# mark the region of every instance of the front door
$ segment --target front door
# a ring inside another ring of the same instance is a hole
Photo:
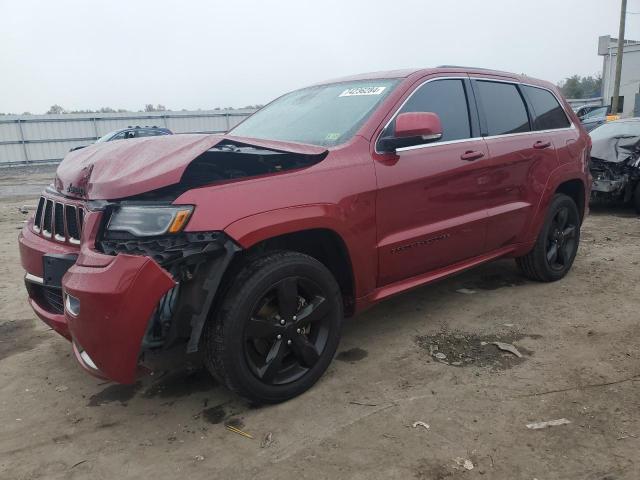
[[[374,154],[378,188],[376,204],[378,237],[379,286],[431,271],[479,255],[484,251],[486,228],[486,202],[483,184],[483,162],[488,161],[488,151],[485,142],[479,135],[475,105],[469,81],[465,78],[432,79],[418,86],[394,115],[405,112],[433,112],[439,115],[443,128],[443,137],[437,142],[397,149],[396,154]],[[381,138],[394,130],[393,119],[383,130]]]

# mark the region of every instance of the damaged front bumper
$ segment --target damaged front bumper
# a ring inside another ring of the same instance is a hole
[[[101,374],[120,383],[130,383],[134,381],[142,340],[152,315],[161,297],[175,285],[173,278],[155,262],[149,258],[129,255],[118,255],[105,267],[88,267],[77,265],[72,266],[65,275],[62,284],[65,297],[71,295],[78,303],[77,315],[73,315],[65,307],[65,315],[74,344],[80,352],[84,351]]]
[[[26,224],[19,238],[22,263],[27,273],[25,279],[31,305],[39,318],[72,342],[76,360],[91,374],[121,383],[131,383],[135,381],[141,356],[145,349],[161,348],[181,340],[187,341],[189,351],[197,350],[200,335],[224,271],[238,247],[222,233],[194,233],[163,239],[96,240],[100,228],[102,211],[87,214],[81,246],[58,245],[34,232],[32,221]]]
[[[591,192],[593,198],[604,197],[602,198],[620,199],[626,202],[632,198],[635,187],[640,180],[640,159],[633,159],[623,162],[611,162],[595,158],[591,158],[590,167],[590,172],[593,178]]]

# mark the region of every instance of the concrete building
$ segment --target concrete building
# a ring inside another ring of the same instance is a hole
[[[625,40],[623,50],[623,63],[621,72],[620,93],[619,109],[622,117],[635,116],[640,116],[640,41],[630,40]],[[607,36],[599,36],[598,49],[598,55],[603,56],[603,70],[602,74],[603,84],[602,95],[604,104],[611,105],[615,75],[618,39]]]

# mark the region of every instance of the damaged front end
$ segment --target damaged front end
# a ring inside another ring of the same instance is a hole
[[[204,327],[212,309],[224,275],[235,254],[242,248],[222,231],[225,226],[214,217],[200,224],[196,232],[186,228],[198,206],[178,204],[178,197],[189,190],[269,175],[279,175],[291,170],[305,168],[322,160],[328,154],[326,150],[311,146],[272,145],[265,141],[255,145],[227,138],[223,142],[219,137],[210,141],[216,144],[205,149],[203,141],[184,140],[189,158],[172,138],[173,149],[181,155],[180,166],[171,169],[167,175],[149,176],[144,167],[127,165],[131,182],[123,181],[114,186],[107,174],[113,170],[106,153],[97,149],[81,161],[86,176],[80,179],[66,164],[58,172],[55,195],[83,190],[84,201],[78,200],[88,212],[75,260],[62,266],[59,289],[65,303],[63,323],[79,363],[90,373],[122,383],[134,382],[140,365],[175,346],[189,354],[198,350]],[[131,195],[110,200],[95,199],[97,195],[109,198],[111,188],[117,193],[126,192]],[[120,154],[127,156],[129,149],[139,151],[131,141],[120,147]],[[33,258],[36,265],[40,258],[28,253],[24,258]],[[150,171],[158,165],[150,164]]]
[[[592,189],[592,199],[603,198],[614,200],[621,200],[625,202],[631,201],[637,184],[640,179],[640,158],[637,154],[629,158],[627,162],[617,163],[610,162],[592,157],[590,164],[590,170],[593,178]]]
[[[222,232],[211,232],[183,233],[149,238],[137,238],[132,235],[119,232],[106,233],[97,243],[98,250],[108,255],[136,255],[150,257],[163,269],[171,275],[175,285],[161,297],[148,323],[142,342],[142,351],[160,348],[166,349],[178,343],[187,342],[187,353],[196,352],[203,327],[224,273],[233,256],[240,248]]]
[[[593,178],[591,193],[592,199],[628,202],[634,199],[636,206],[640,205],[640,198],[633,198],[640,193],[637,188],[640,181],[640,121],[620,121],[607,124],[600,127],[592,132],[592,147],[590,163],[590,172]]]

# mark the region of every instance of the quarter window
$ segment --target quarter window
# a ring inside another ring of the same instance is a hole
[[[568,127],[570,123],[564,111],[552,93],[543,89],[530,86],[522,86],[523,90],[531,103],[535,114],[533,125],[533,130],[543,130],[564,128]]]
[[[464,86],[462,80],[453,79],[449,80],[438,80],[429,82],[419,87],[398,112],[398,114],[408,112],[433,112],[439,116],[443,127],[443,135],[440,141],[446,141],[470,138],[471,134],[469,114]],[[383,136],[392,136],[395,126],[395,118],[384,132]]]
[[[478,81],[477,84],[489,136],[525,132],[530,131],[529,121],[526,108],[521,96],[515,84],[484,81]]]

